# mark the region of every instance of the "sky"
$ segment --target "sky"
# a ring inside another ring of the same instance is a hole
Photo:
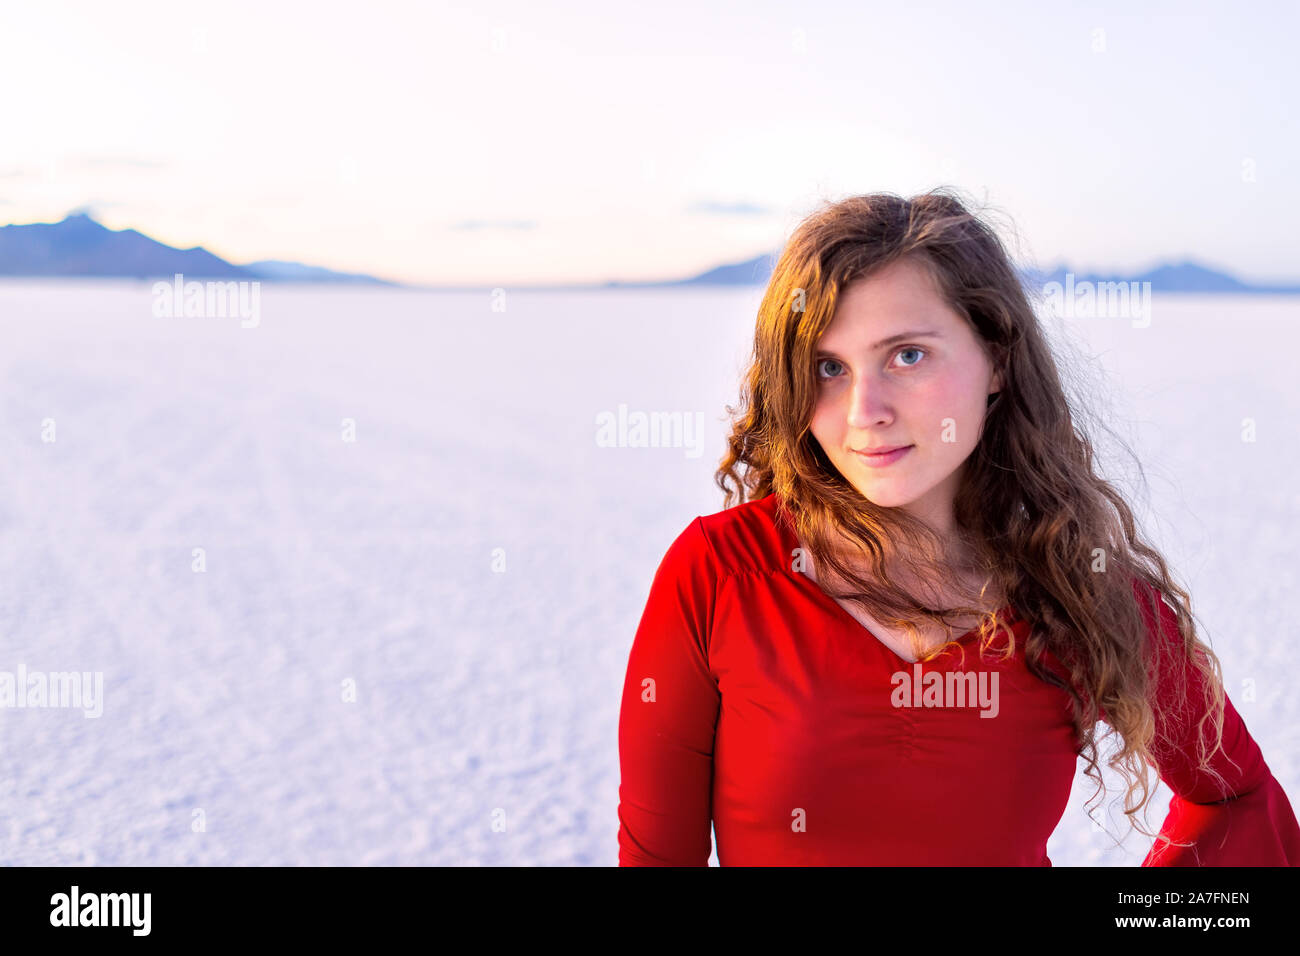
[[[1190,258],[1255,281],[1300,279],[1300,126],[1289,113],[1300,84],[1300,59],[1292,54],[1300,9],[1294,2],[1000,4],[860,2],[529,2],[304,4],[297,2],[5,2],[0,31],[0,110],[0,223],[57,221],[83,207],[112,229],[135,228],[173,246],[201,245],[237,264],[272,257],[425,284],[537,284],[670,279],[778,250],[801,219],[825,201],[878,190],[910,195],[944,183],[961,189],[995,219],[1021,263],[1123,272]]]

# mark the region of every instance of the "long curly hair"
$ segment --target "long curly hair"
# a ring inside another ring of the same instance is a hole
[[[1190,706],[1199,714],[1196,761],[1227,794],[1226,784],[1209,762],[1222,746],[1224,694],[1218,657],[1197,636],[1187,592],[1175,583],[1162,555],[1138,536],[1132,510],[1115,487],[1093,471],[1093,443],[1076,422],[1051,351],[1027,292],[999,236],[954,189],[940,188],[907,199],[881,192],[826,203],[799,224],[777,261],[759,308],[751,362],[742,382],[740,408],[726,407],[732,421],[728,447],[714,478],[726,495],[724,507],[776,493],[830,593],[865,608],[874,619],[917,636],[920,627],[952,633],[952,620],[978,617],[982,652],[999,632],[1005,634],[1004,660],[1015,652],[1015,634],[980,602],[988,587],[1005,596],[1013,615],[1029,622],[1024,651],[1030,673],[1069,692],[1079,753],[1101,793],[1096,726],[1103,719],[1120,741],[1109,763],[1127,782],[1124,811],[1135,828],[1167,846],[1167,839],[1137,822],[1155,787],[1149,775],[1164,747],[1174,745],[1165,722]],[[913,583],[955,582],[952,546],[903,509],[875,506],[838,472],[810,430],[818,389],[814,354],[846,287],[905,256],[926,266],[948,304],[969,322],[1001,377],[1001,390],[990,397],[977,447],[964,464],[954,507],[954,536],[984,587],[955,592],[973,600],[949,608],[918,597]],[[1188,664],[1197,669],[1207,700],[1189,702]],[[1168,713],[1155,706],[1158,673],[1174,684],[1161,690],[1175,703]],[[1161,599],[1178,625],[1160,640]],[[1068,674],[1044,657],[1049,650]]]

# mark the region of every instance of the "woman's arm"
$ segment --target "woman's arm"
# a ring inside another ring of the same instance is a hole
[[[656,573],[629,657],[620,713],[619,746],[621,772],[618,836],[620,866],[707,866],[711,851],[711,797],[714,737],[720,702],[718,686],[709,669],[707,653],[719,573],[699,517],[671,544]]]
[[[1210,706],[1205,679],[1183,654],[1174,611],[1154,592],[1159,615],[1158,639],[1164,642],[1157,691],[1157,726],[1165,728],[1151,751],[1163,780],[1174,793],[1160,834],[1174,842],[1155,841],[1142,866],[1286,866],[1300,864],[1300,826],[1284,791],[1273,776],[1239,714],[1225,694],[1222,746],[1213,756],[1210,764],[1226,779],[1226,788],[1220,787],[1210,775],[1197,769],[1197,725]],[[1174,704],[1175,679],[1181,674],[1187,685],[1186,703],[1180,707]],[[1208,745],[1214,744],[1212,720],[1199,729]],[[1143,603],[1149,628],[1153,624],[1148,601]]]

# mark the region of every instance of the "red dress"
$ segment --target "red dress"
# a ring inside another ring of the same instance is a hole
[[[720,865],[1050,865],[1045,846],[1066,807],[1078,762],[1067,693],[1032,676],[1022,654],[1027,623],[1003,612],[1017,636],[1016,654],[1005,663],[978,655],[978,631],[934,660],[914,665],[880,642],[806,574],[791,569],[797,538],[775,494],[694,520],[673,542],[658,568],[629,656],[620,714],[619,865],[708,865],[713,827]],[[1224,749],[1213,760],[1232,788],[1221,794],[1188,764],[1197,715],[1174,715],[1172,745],[1156,754],[1161,777],[1174,792],[1162,833],[1192,846],[1149,853],[1142,865],[1294,865],[1300,861],[1300,828],[1287,798],[1229,700],[1225,707]],[[1177,635],[1173,611],[1160,601],[1164,637]]]

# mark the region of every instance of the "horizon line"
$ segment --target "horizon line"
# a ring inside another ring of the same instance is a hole
[[[411,282],[331,267],[317,266],[299,260],[280,257],[237,262],[218,255],[202,244],[184,248],[167,244],[132,226],[118,229],[107,226],[95,216],[90,206],[82,205],[70,210],[62,219],[5,223],[2,228],[60,224],[74,218],[84,218],[111,233],[134,232],[166,248],[184,252],[200,250],[238,268],[256,268],[258,264],[279,263],[321,270],[339,275],[360,276],[397,287],[441,291],[481,291],[507,287],[529,291],[558,290],[672,287],[687,284],[713,271],[747,265],[765,259],[775,264],[780,252],[768,251],[742,259],[725,261],[677,278],[643,279],[636,280],[608,279],[552,283],[527,283],[501,282],[485,284]],[[1146,267],[1131,266],[1124,270],[1138,275],[1167,267],[1194,267],[1208,270],[1248,286],[1291,285],[1300,286],[1300,277],[1290,278],[1243,279],[1235,270],[1211,264],[1184,252],[1170,258],[1151,257]],[[1033,272],[1048,276],[1063,269],[1069,274],[1093,276],[1111,281],[1134,281],[1097,268],[1071,269],[1068,257],[1058,256],[1053,263],[1045,266],[1012,260],[1013,267],[1021,274]],[[273,279],[258,277],[257,281],[271,281],[277,284],[348,285],[353,283],[328,280]],[[77,278],[138,280],[130,276],[1,276],[6,279]],[[698,283],[699,287],[728,288],[758,288],[767,285],[765,281],[756,283]]]

